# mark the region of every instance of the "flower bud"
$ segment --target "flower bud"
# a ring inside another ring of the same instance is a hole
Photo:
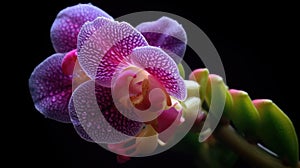
[[[235,127],[244,134],[248,138],[255,138],[259,135],[256,134],[259,132],[260,121],[260,117],[258,112],[253,104],[251,99],[248,94],[248,93],[245,92],[240,90],[230,89],[229,91],[232,97],[233,102],[232,107],[228,114],[229,117],[232,121]]]
[[[266,147],[277,154],[282,160],[286,162],[293,167],[297,167],[298,162],[299,158],[299,153],[298,149],[299,149],[297,136],[293,124],[286,114],[275,104],[271,100],[263,99],[252,100],[260,115],[261,119],[260,137],[263,144]]]
[[[228,90],[228,86],[224,83],[223,78],[219,76],[214,74],[210,74],[209,77],[206,88],[206,95],[205,99],[208,106],[210,107],[211,103],[212,95],[213,93],[211,92],[215,92],[215,96],[219,97],[220,101],[223,99],[225,99],[225,104],[223,108],[223,114],[227,117],[229,112],[230,112],[232,105],[232,98]],[[215,89],[215,91],[211,90],[214,89]]]
[[[192,72],[189,76],[189,80],[191,80],[196,81],[199,85],[200,83],[200,98],[202,101],[203,103],[206,92],[206,88],[208,79],[209,72],[208,69],[204,68],[200,68],[202,69],[197,69],[193,71]]]

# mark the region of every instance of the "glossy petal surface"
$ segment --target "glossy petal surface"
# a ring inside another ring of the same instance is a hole
[[[54,48],[56,52],[61,52],[59,53],[67,52],[73,49],[76,49],[77,43],[77,37],[78,33],[82,26],[86,21],[92,21],[98,17],[102,16],[108,18],[113,19],[106,12],[95,6],[89,3],[87,4],[79,4],[65,8],[59,12],[51,28],[50,33],[51,40]]]
[[[118,110],[115,106],[111,96],[111,88],[102,87],[91,80],[84,83],[77,88],[72,95],[72,102],[69,107],[72,121],[80,136],[87,140],[92,140],[98,143],[116,143],[130,138],[130,136],[134,136],[140,131],[143,126],[143,124],[139,122],[133,121],[123,116]]]
[[[65,75],[72,75],[74,70],[75,65],[77,60],[77,50],[75,49],[67,53],[66,54],[62,61],[62,70]]]
[[[175,20],[171,18],[165,16],[155,21],[142,23],[137,26],[136,29],[140,31],[146,39],[148,41],[149,45],[159,47],[161,48],[167,53],[171,56],[176,63],[179,63],[183,57],[186,49],[187,39],[186,33],[184,29],[181,24],[180,24]]]
[[[29,80],[29,86],[31,95],[36,108],[40,112],[47,117],[61,122],[70,122],[70,118],[68,112],[68,102],[71,94],[72,86],[72,79],[70,75],[63,74],[61,66],[64,54],[54,54],[49,57],[36,67],[32,73]]]
[[[147,47],[140,47],[135,49],[131,55],[132,62],[136,65],[143,68],[149,73],[159,80],[164,87],[165,87],[167,91],[170,95],[175,97],[180,100],[184,100],[185,99],[187,94],[185,85],[183,80],[180,75],[177,67],[175,62],[162,50],[160,48],[149,46],[145,46]]]
[[[139,32],[126,22],[119,22],[101,17],[94,21],[83,26],[80,32],[80,36],[84,40],[80,40],[78,54],[78,59],[81,66],[83,68],[90,78],[94,79],[103,86],[110,87],[112,78],[114,73],[121,62],[130,55],[133,49],[140,46],[144,46],[148,45],[146,41],[143,36]]]

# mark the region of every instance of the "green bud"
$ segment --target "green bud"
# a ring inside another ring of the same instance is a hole
[[[214,74],[210,74],[209,77],[209,79],[207,83],[206,91],[206,95],[205,99],[207,103],[207,104],[209,107],[211,103],[212,87],[212,83],[214,83],[216,89],[219,95],[221,95],[225,96],[225,105],[223,111],[224,112],[223,115],[227,117],[228,117],[228,113],[229,113],[232,107],[232,99],[231,95],[228,90],[228,87],[224,82],[222,78],[222,77],[219,76]]]
[[[257,100],[253,100],[253,103],[257,109],[260,115],[261,119],[261,128],[260,135],[263,145],[278,155],[282,160],[286,162],[293,167],[297,167],[298,161],[299,160],[298,141],[296,133],[293,124],[287,115],[275,104],[271,100],[265,99],[259,99]]]
[[[243,133],[244,133],[247,138],[255,139],[256,140],[257,139],[260,126],[260,117],[258,112],[253,104],[251,99],[248,94],[248,93],[245,92],[240,90],[230,89],[229,91],[232,97],[233,104],[231,110],[228,114],[229,115],[229,119],[232,120],[233,123],[236,128]]]
[[[205,141],[216,127],[221,119],[224,112],[224,108],[226,105],[226,93],[228,90],[227,86],[224,83],[222,77],[218,76],[219,75],[210,74],[209,77],[209,81],[208,79],[205,101],[206,105],[207,104],[209,111],[207,117],[205,121],[202,129],[199,136],[199,141],[201,142]]]
[[[203,103],[206,92],[206,89],[209,73],[208,69],[204,68],[199,68],[201,69],[197,69],[193,71],[192,72],[189,76],[189,80],[191,80],[196,81],[199,85],[200,83],[200,98]]]

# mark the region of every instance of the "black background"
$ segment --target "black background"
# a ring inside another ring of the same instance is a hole
[[[9,164],[20,163],[24,166],[46,166],[57,167],[61,166],[72,167],[153,167],[164,166],[193,167],[191,160],[187,155],[170,150],[158,155],[144,158],[134,158],[124,165],[117,165],[115,161],[115,155],[103,149],[99,146],[82,140],[75,132],[72,125],[59,123],[45,118],[34,108],[28,89],[28,80],[33,68],[47,57],[54,53],[50,39],[50,28],[58,12],[68,6],[89,2],[101,8],[115,18],[132,12],[152,10],[174,13],[187,19],[194,23],[206,33],[216,48],[223,62],[229,87],[246,91],[252,99],[265,98],[273,100],[290,118],[293,122],[299,136],[298,99],[298,65],[296,60],[299,55],[298,50],[299,46],[296,24],[300,20],[296,15],[296,4],[270,3],[266,4],[258,3],[244,3],[221,4],[216,2],[209,4],[202,1],[198,3],[185,1],[176,2],[156,1],[141,1],[137,2],[127,1],[122,2],[107,0],[88,1],[68,0],[45,0],[36,2],[23,2],[9,13],[15,12],[17,17],[4,17],[17,26],[6,24],[6,28],[13,30],[13,42],[9,43],[14,54],[8,56],[14,64],[10,66],[11,73],[7,73],[12,79],[14,85],[7,84],[13,87],[14,94],[10,94],[8,101],[12,110],[4,110],[8,113],[13,115],[7,119],[11,124],[5,127],[5,140],[11,143],[7,156],[13,157],[16,161]],[[184,60],[193,67],[201,67],[202,63],[187,59]],[[188,49],[186,54],[194,54]]]

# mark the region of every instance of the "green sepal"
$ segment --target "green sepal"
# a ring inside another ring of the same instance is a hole
[[[204,68],[199,68],[201,69],[197,69],[193,71],[192,72],[189,76],[189,80],[191,80],[196,81],[199,85],[200,83],[200,91],[199,89],[200,94],[200,98],[203,103],[206,92],[206,89],[209,73],[208,69]]]
[[[299,150],[298,141],[295,129],[292,122],[286,114],[274,103],[270,100],[266,99],[258,99],[252,101],[258,111],[260,115],[261,119],[260,137],[263,145],[278,155],[279,158],[293,167],[297,167],[299,159]]]
[[[205,101],[206,101],[208,107],[210,107],[211,102],[212,90],[212,84],[214,84],[214,88],[218,91],[215,92],[219,94],[217,95],[221,95],[225,97],[225,103],[223,111],[223,115],[228,118],[228,114],[231,110],[232,106],[232,98],[228,90],[228,87],[224,82],[222,78],[222,77],[219,76],[214,74],[210,74],[207,82],[206,91]]]
[[[256,140],[259,135],[257,135],[260,130],[259,131],[260,125],[260,116],[247,92],[242,91],[240,90],[230,89],[229,91],[231,95],[232,99],[232,107],[229,113],[228,114],[229,119],[233,122],[234,126],[248,138],[252,140]]]
[[[183,66],[180,62],[177,66],[179,71],[180,76],[184,79],[185,79],[185,71]]]

